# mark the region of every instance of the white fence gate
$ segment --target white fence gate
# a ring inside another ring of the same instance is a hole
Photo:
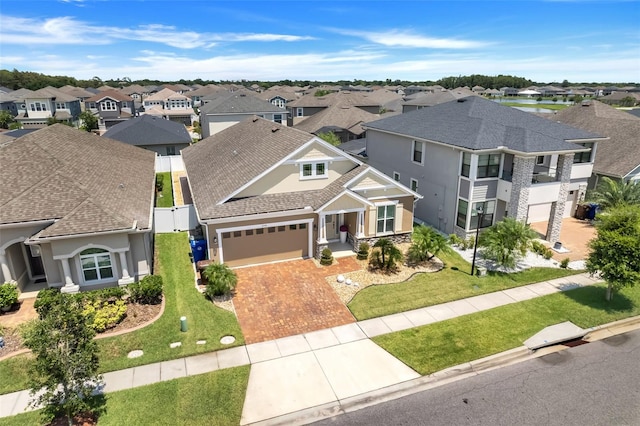
[[[195,229],[198,225],[195,209],[194,205],[186,205],[163,208],[154,208],[154,233],[168,233]]]
[[[165,172],[180,171],[184,171],[185,167],[181,155],[164,156],[156,155],[155,168],[156,173]]]

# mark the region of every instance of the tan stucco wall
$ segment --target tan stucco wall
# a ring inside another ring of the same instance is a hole
[[[0,230],[0,248],[4,247],[8,243],[17,239],[23,241],[32,236],[41,230],[50,225],[50,223],[42,223],[44,224],[32,225],[28,225],[20,227],[12,228],[4,228]]]
[[[77,251],[78,252],[91,247],[104,247],[113,250],[117,250],[128,249],[130,245],[129,242],[128,234],[124,233],[120,233],[116,234],[111,234],[82,237],[69,239],[56,240],[51,242],[52,252],[53,256],[59,256],[66,257],[70,254]]]
[[[381,203],[398,200],[399,204],[402,204],[402,225],[401,230],[395,231],[396,234],[408,232],[412,232],[413,228],[413,196],[407,196],[398,198],[380,199],[374,201],[377,203]],[[377,219],[377,207],[367,209],[368,214],[365,217],[365,233],[366,237],[375,237],[375,223]],[[369,226],[373,226],[371,230]]]

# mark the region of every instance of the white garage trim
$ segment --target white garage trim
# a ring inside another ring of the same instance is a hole
[[[310,257],[313,252],[313,244],[312,233],[313,229],[312,226],[314,219],[310,218],[310,219],[297,220],[259,224],[225,228],[216,229],[218,243],[219,263],[224,263],[222,240],[222,233],[255,229],[291,225],[305,223],[307,224],[308,236],[308,253]]]

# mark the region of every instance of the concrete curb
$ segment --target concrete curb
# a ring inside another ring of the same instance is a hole
[[[558,344],[533,351],[524,346],[448,368],[419,378],[333,402],[251,424],[258,426],[303,425],[362,409],[385,402],[390,401],[471,377],[500,368],[565,350],[570,348],[562,344]],[[593,342],[638,329],[640,329],[640,316],[638,316],[591,328],[583,340]]]

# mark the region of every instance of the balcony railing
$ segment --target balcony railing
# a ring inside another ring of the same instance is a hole
[[[531,181],[533,185],[534,184],[553,182],[557,180],[556,168],[550,168],[542,166],[536,166],[533,173]],[[513,171],[509,170],[503,170],[501,177],[501,179],[508,182],[512,182],[513,178]]]

